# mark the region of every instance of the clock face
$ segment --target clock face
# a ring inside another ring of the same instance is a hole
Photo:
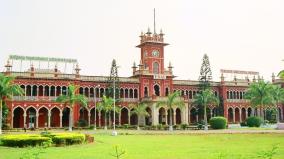
[[[157,50],[153,50],[152,55],[156,57],[160,56],[159,55],[159,51]]]

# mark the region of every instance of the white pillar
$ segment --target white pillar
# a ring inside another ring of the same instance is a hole
[[[36,110],[36,127],[34,128],[38,128],[39,120],[39,112],[40,111]]]
[[[48,128],[52,127],[51,126],[51,111],[48,111]]]
[[[119,116],[119,126],[121,126],[121,111],[120,109]]]
[[[188,117],[188,124],[192,123],[191,122],[191,118],[190,120],[191,113],[190,110],[192,110],[188,107],[190,106],[187,107]]]
[[[189,115],[187,114],[189,114],[188,110],[188,106],[183,107],[185,108],[180,109],[182,113],[183,111],[185,115],[185,119],[184,124],[189,124]]]
[[[24,110],[24,115],[23,113],[24,121],[24,128],[28,128],[28,125],[26,123],[26,116],[27,118],[26,110]]]
[[[210,118],[214,117],[213,116],[213,109],[210,109]]]
[[[198,109],[196,109],[196,114],[197,112],[196,117],[196,122],[200,122],[199,121]]]
[[[241,123],[242,121],[242,109],[239,109],[239,117]]]
[[[159,123],[159,113],[158,112],[159,108],[156,108],[156,106],[154,103],[152,106],[152,110],[151,108],[152,112],[152,125],[158,125]]]
[[[169,111],[165,110],[165,117],[166,115],[165,125],[168,125],[168,112]]]
[[[233,109],[233,123],[237,122],[235,120],[235,109]]]
[[[98,123],[99,127],[101,127],[101,111],[99,111],[98,114],[99,118],[98,116],[99,121],[99,125]],[[95,113],[96,113],[96,112],[95,111]]]
[[[281,114],[281,120],[284,120],[283,113],[283,108],[280,108]]]
[[[247,112],[245,112],[246,114],[246,120],[248,117],[248,108],[244,110]]]
[[[14,114],[13,107],[12,110],[13,112],[11,114],[11,128],[14,128],[13,124],[13,120]]]
[[[61,109],[60,111],[60,115],[59,113],[60,117],[60,128],[62,128],[62,120],[63,114]]]

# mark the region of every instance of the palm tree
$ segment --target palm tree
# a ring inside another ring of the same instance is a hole
[[[142,121],[141,122],[142,118],[146,116],[146,117],[151,115],[146,111],[146,109],[147,105],[144,103],[138,103],[136,107],[134,107],[134,108],[131,112],[131,114],[136,114],[138,119],[137,122],[137,130],[141,130],[140,129],[139,125],[143,122]]]
[[[204,129],[207,130],[208,130],[207,117],[207,107],[210,105],[217,105],[218,107],[219,103],[219,100],[215,95],[211,89],[208,88],[203,91],[198,92],[194,97],[192,105],[201,106],[203,107],[204,111],[204,119],[205,125]]]
[[[261,111],[260,116],[263,117],[264,117],[263,112],[263,108],[270,105],[273,105],[274,98],[273,97],[272,90],[273,92],[273,86],[272,84],[268,82],[264,82],[262,79],[261,81],[253,83],[250,85],[246,93],[245,94],[245,98],[250,100],[251,105],[256,108],[259,107]]]
[[[73,123],[73,111],[74,105],[78,103],[79,104],[84,107],[88,106],[87,105],[87,100],[85,96],[80,94],[77,94],[79,87],[75,85],[71,84],[68,86],[68,90],[67,95],[61,95],[56,98],[56,102],[64,103],[65,106],[69,105],[70,109],[69,116],[69,131],[72,131]]]
[[[278,124],[280,120],[279,118],[278,105],[278,104],[282,102],[284,102],[284,89],[277,85],[273,85],[272,95],[274,100],[275,107],[276,113],[276,118]]]
[[[15,77],[7,76],[3,75],[5,74],[0,73],[0,134],[2,134],[2,106],[3,104],[7,105],[6,102],[7,100],[12,99],[13,95],[23,95],[24,93],[24,92],[20,86],[13,84]]]
[[[180,97],[180,93],[181,92],[177,91],[173,93],[170,93],[167,97],[167,99],[163,101],[159,101],[157,104],[157,107],[159,107],[163,105],[167,107],[170,111],[169,112],[170,119],[169,120],[169,131],[173,131],[172,120],[172,112],[173,114],[172,109],[175,106],[181,108],[183,108],[185,104],[184,103],[183,99]]]
[[[283,80],[284,78],[284,70],[283,70],[279,72],[278,77],[282,78]]]
[[[114,101],[111,97],[107,97],[104,95],[101,102],[98,103],[97,109],[100,110],[104,110],[104,114],[105,112],[104,117],[105,123],[104,125],[106,131],[107,128],[107,115],[109,115],[109,120],[110,118],[110,113],[113,108],[113,105]]]

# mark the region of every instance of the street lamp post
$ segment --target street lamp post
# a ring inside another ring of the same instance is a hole
[[[94,130],[96,130],[96,112],[97,108],[96,99],[96,88],[100,87],[100,85],[96,85],[98,86],[94,87],[94,98],[95,108],[94,121]]]

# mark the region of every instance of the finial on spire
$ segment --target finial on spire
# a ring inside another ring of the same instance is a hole
[[[154,9],[154,34],[156,34],[156,29],[155,16],[155,7]]]

